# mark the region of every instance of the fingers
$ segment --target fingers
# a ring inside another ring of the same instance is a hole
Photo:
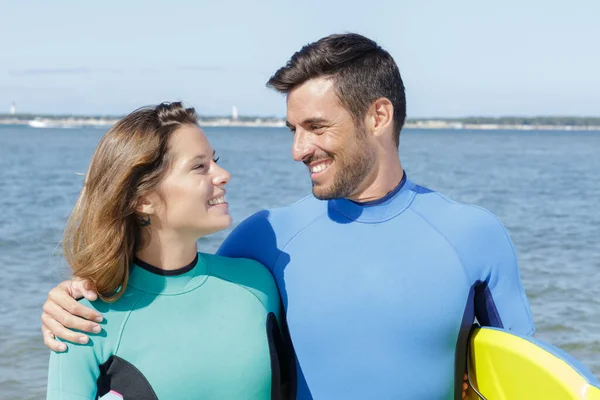
[[[94,301],[97,300],[98,296],[95,288],[92,282],[86,279],[81,279],[76,277],[73,278],[71,286],[73,291],[73,297],[77,298],[80,296],[86,297],[85,298],[90,301]]]
[[[51,291],[48,296],[48,300],[45,305],[54,305],[58,307],[51,307],[51,309],[46,312],[53,318],[62,322],[59,317],[63,318],[64,322],[63,325],[88,332],[92,332],[91,328],[93,325],[77,323],[80,319],[80,318],[73,320],[69,317],[65,315],[62,311],[68,312],[73,317],[77,316],[93,321],[100,322],[104,319],[101,314],[94,310],[81,304],[72,297],[70,289],[70,281],[65,281]],[[55,311],[58,315],[53,315]],[[65,324],[70,322],[70,325]]]
[[[81,314],[86,310],[82,310],[79,308],[88,309],[72,299],[69,299],[76,303],[68,309],[64,309],[57,304],[56,302],[49,299],[43,306],[44,313],[43,316],[43,321],[45,325],[53,324],[47,328],[54,333],[53,334],[63,339],[70,340],[70,339],[62,335],[63,330],[57,331],[55,328],[58,323],[62,329],[68,328],[75,329],[85,332],[99,333],[101,329],[100,325],[94,322],[79,317],[73,314]],[[80,336],[86,336],[79,333],[77,334]],[[81,342],[79,339],[75,341]]]
[[[44,339],[44,343],[53,350],[62,351],[66,350],[66,345],[56,340],[54,336],[56,336],[64,340],[71,342],[84,344],[88,342],[89,338],[86,336],[66,328],[56,320],[48,316],[45,312],[42,316]]]
[[[462,390],[462,398],[463,400],[467,399],[467,391],[469,387],[468,382],[468,376],[465,372],[463,379]]]
[[[86,344],[89,340],[88,336],[71,329],[76,329],[80,331],[97,333],[101,331],[101,326],[91,320],[101,322],[103,319],[102,315],[94,310],[81,304],[75,300],[75,297],[81,297],[79,290],[87,291],[86,295],[93,298],[97,297],[95,292],[89,290],[91,282],[80,280],[76,283],[71,281],[64,281],[50,291],[48,298],[43,307],[43,313],[41,317],[42,323],[42,332],[44,344],[51,349],[58,352],[66,351],[66,344],[56,339],[56,337],[70,342]]]
[[[63,343],[55,339],[55,337],[50,330],[49,330],[44,326],[42,326],[42,334],[44,343],[47,347],[56,352],[62,352],[66,350],[66,345]],[[43,317],[42,315],[42,319],[43,321]]]

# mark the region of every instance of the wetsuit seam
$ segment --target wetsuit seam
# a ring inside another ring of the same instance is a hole
[[[459,203],[446,197],[441,194],[437,192],[432,192],[440,198],[448,203],[455,205],[459,205],[473,209],[475,209],[483,212],[492,218],[497,226],[500,228],[504,237],[507,241],[511,248],[513,255],[514,259],[517,260],[517,266],[518,264],[518,260],[515,247],[510,238],[505,227],[501,223],[496,215],[490,211],[482,207],[470,204]],[[523,306],[527,304],[526,295],[524,287],[520,295]],[[533,319],[530,314],[530,319],[533,327],[527,335],[535,334],[535,326],[533,322]]]
[[[432,223],[424,216],[415,210],[411,208],[408,209],[418,216],[428,225],[440,236],[444,239],[444,241],[448,244],[455,254],[457,258],[465,276],[467,285],[471,286],[472,279],[468,272],[467,268],[458,250],[455,245],[451,242],[449,238],[445,235]]]
[[[518,266],[518,259],[515,247],[510,238],[505,227],[501,223],[498,219],[498,217],[488,210],[484,208],[478,206],[472,205],[465,205],[468,207],[482,211],[491,216],[495,223],[502,232],[505,239],[508,243],[512,251],[513,256],[516,262]],[[524,287],[520,295],[523,306],[527,304],[525,291]],[[535,327],[531,330],[535,332]],[[531,322],[533,323],[533,319]]]
[[[281,251],[275,262],[273,266],[273,276],[278,270],[278,265],[280,260],[284,253],[284,251],[291,243],[295,238],[303,232],[309,227],[322,217],[327,214],[326,210],[321,213],[317,215],[305,225],[302,229],[298,230],[295,234],[291,236],[289,240],[282,246]]]
[[[402,207],[398,210],[387,216],[379,218],[370,219],[367,217],[363,217],[366,219],[353,219],[349,217],[341,210],[336,206],[335,202],[331,202],[332,206],[338,214],[342,216],[349,221],[358,223],[367,224],[377,224],[389,221],[395,218],[399,215],[403,213],[410,208],[417,194],[416,190],[412,190],[412,193],[409,194],[406,205]],[[421,188],[417,185],[415,185],[415,189]]]
[[[512,251],[513,256],[516,261],[518,266],[518,259],[515,247],[510,238],[505,227],[501,223],[496,215],[484,208],[475,205],[471,205],[465,204],[465,206],[474,209],[479,210],[483,212],[492,217],[493,220],[497,227],[501,230],[503,235],[505,239],[508,243]],[[524,287],[520,295],[523,306],[527,304],[525,291]],[[532,329],[529,334],[535,332],[535,325]],[[533,320],[531,317],[531,322],[533,326]]]
[[[133,310],[143,297],[147,295],[149,293],[143,292],[142,292],[138,299],[134,302],[128,311],[123,320],[119,329],[118,335],[117,336],[117,340],[112,355],[117,355],[122,338],[123,333],[126,325]]]
[[[267,313],[271,312],[268,308],[263,302],[256,294],[246,287],[232,280],[225,277],[219,275],[215,273],[211,276],[217,278],[218,278],[233,284],[245,290],[249,293],[260,303]]]

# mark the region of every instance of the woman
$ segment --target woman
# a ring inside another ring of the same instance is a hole
[[[66,353],[51,353],[47,399],[271,399],[288,398],[279,367],[287,364],[280,334],[281,303],[273,278],[265,267],[253,260],[228,258],[196,252],[199,238],[227,228],[231,223],[224,189],[230,174],[219,166],[207,138],[198,126],[194,108],[185,108],[179,103],[164,103],[156,107],[139,109],[119,121],[101,140],[92,158],[83,188],[65,230],[63,247],[65,256],[75,276],[87,279],[95,284],[101,300],[90,302],[83,300],[105,316],[100,333],[93,335],[87,344],[71,345]]]

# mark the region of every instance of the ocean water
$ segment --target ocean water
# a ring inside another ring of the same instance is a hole
[[[439,191],[456,200],[483,206],[498,215],[509,231],[518,253],[523,283],[530,300],[539,338],[564,349],[588,366],[596,375],[600,375],[600,176],[600,134],[592,132],[407,130],[402,133],[400,155],[410,180]],[[0,268],[3,277],[0,281],[0,399],[44,399],[49,351],[43,346],[40,330],[41,307],[49,290],[70,274],[59,252],[59,242],[66,218],[82,185],[83,176],[91,155],[104,129],[38,129],[22,126],[0,126]],[[221,159],[220,163],[233,174],[228,189],[228,200],[235,224],[259,209],[289,204],[311,192],[305,167],[291,160],[291,134],[284,128],[206,128],[206,133]],[[229,230],[199,241],[201,251],[214,252]]]

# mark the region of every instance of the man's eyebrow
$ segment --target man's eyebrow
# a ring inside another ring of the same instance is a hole
[[[324,118],[320,118],[316,117],[317,118],[309,118],[301,122],[301,125],[320,124],[326,123],[326,124],[330,122]],[[289,122],[290,121],[286,121],[286,125],[289,129],[293,129],[296,127]]]
[[[311,118],[307,119],[302,122],[303,125],[325,123],[329,123],[329,121],[323,118],[318,118]]]

